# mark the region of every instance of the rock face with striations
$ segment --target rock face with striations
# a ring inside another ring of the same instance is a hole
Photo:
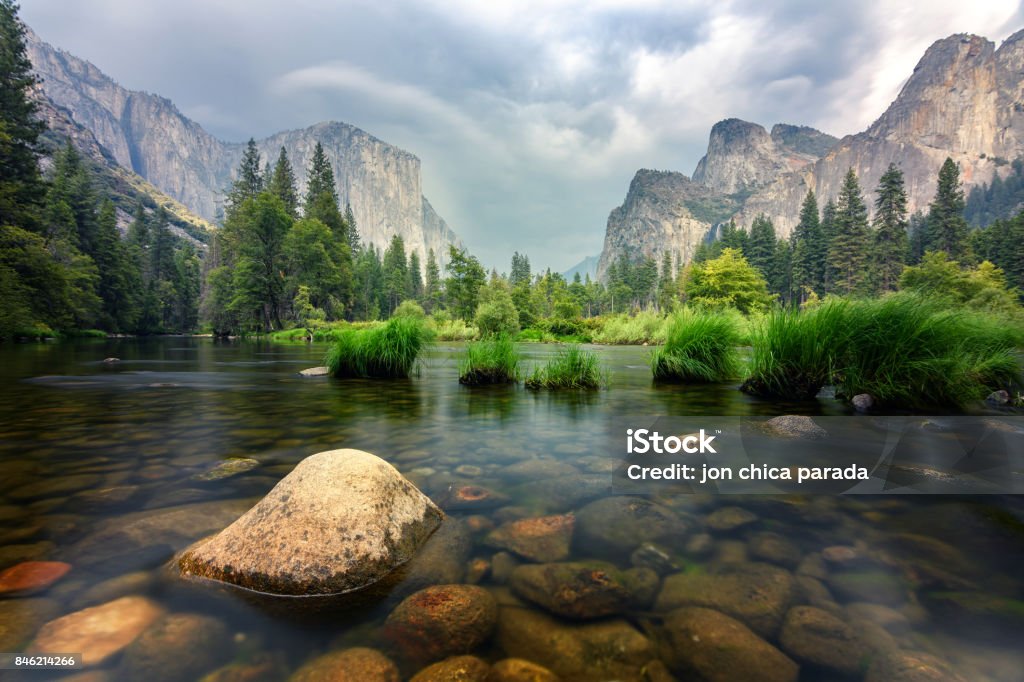
[[[994,175],[1010,172],[1009,162],[1024,155],[1024,30],[1007,39],[999,48],[985,38],[961,33],[935,42],[925,53],[892,105],[865,131],[839,140],[810,128],[778,124],[768,134],[762,126],[734,119],[720,121],[711,131],[707,153],[698,164],[691,181],[681,174],[638,171],[623,205],[610,214],[598,276],[605,276],[608,264],[625,254],[659,257],[667,249],[679,262],[686,263],[701,242],[716,237],[716,225],[732,218],[745,229],[760,212],[771,218],[780,237],[788,237],[796,225],[802,199],[813,188],[821,205],[836,197],[848,168],[854,169],[869,207],[879,178],[892,161],[904,172],[909,211],[926,210],[934,195],[938,169],[948,156],[959,164],[965,187],[991,182]]]
[[[323,452],[304,459],[254,507],[218,534],[191,547],[177,561],[183,575],[224,582],[263,593],[295,596],[330,595],[355,591],[377,583],[396,568],[406,563],[441,523],[443,514],[429,499],[385,461],[369,453],[351,449]]]
[[[26,37],[29,55],[47,98],[68,111],[75,122],[89,130],[123,168],[132,170],[206,220],[215,221],[222,211],[224,190],[230,185],[246,145],[220,141],[181,113],[170,100],[148,93],[128,90],[88,62],[50,46],[29,30]],[[407,248],[418,250],[423,257],[431,247],[443,261],[449,244],[459,244],[458,239],[422,196],[420,161],[415,155],[388,144],[355,127],[341,122],[324,122],[299,130],[282,132],[257,142],[262,158],[273,163],[283,145],[296,171],[300,192],[305,192],[306,173],[316,142],[321,142],[334,169],[340,203],[351,205],[362,240],[383,249],[395,234],[402,236]]]

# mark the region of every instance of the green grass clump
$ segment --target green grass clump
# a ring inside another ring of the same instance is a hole
[[[902,408],[957,407],[984,397],[990,391],[1020,384],[1021,374],[1015,350],[1022,340],[1022,330],[999,316],[951,306],[947,301],[905,291],[878,299],[849,301],[833,299],[806,311],[782,311],[770,314],[755,333],[750,375],[742,389],[757,395],[787,399],[810,399],[828,382],[836,385],[837,395],[848,399],[863,392],[871,395],[878,404]]]
[[[752,351],[749,376],[742,386],[743,391],[756,395],[791,400],[808,400],[814,398],[824,385],[830,382],[837,365],[839,351],[847,345],[845,339],[848,302],[840,299],[830,299],[816,307],[804,310],[789,309],[771,311],[751,332]]]
[[[413,370],[419,354],[430,341],[430,332],[423,321],[412,317],[395,317],[378,327],[366,329],[347,329],[338,333],[337,340],[327,353],[325,363],[331,374],[336,377],[401,378],[408,377]]]
[[[671,318],[665,345],[652,352],[651,367],[655,380],[664,381],[703,382],[723,381],[738,375],[740,367],[739,355],[736,349],[741,337],[740,328],[734,316],[720,313],[698,310],[685,309]]]
[[[532,374],[525,382],[526,387],[533,389],[585,388],[590,389],[599,388],[606,382],[606,378],[600,367],[596,354],[582,349],[576,345],[569,345],[562,349],[544,365],[536,368]]]
[[[470,341],[478,338],[479,332],[477,328],[468,324],[464,320],[458,319],[448,319],[442,316],[437,316],[429,322],[433,328],[434,337],[440,341]]]
[[[460,372],[459,383],[466,385],[474,385],[512,383],[518,380],[520,356],[509,336],[503,334],[489,337],[477,342],[472,342],[467,345],[465,355],[460,363]]]

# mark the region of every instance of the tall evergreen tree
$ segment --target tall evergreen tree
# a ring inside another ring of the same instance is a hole
[[[324,193],[328,193],[336,207],[339,202],[333,169],[324,151],[322,144],[318,141],[315,146],[313,156],[307,177],[307,188],[305,200],[306,210],[319,197]]]
[[[825,265],[827,245],[820,221],[817,201],[813,190],[808,190],[801,207],[799,221],[793,233],[792,266],[793,287],[801,303],[805,301],[809,291],[819,294],[823,293]]]
[[[424,285],[422,275],[421,261],[417,251],[414,249],[409,253],[408,264],[408,270],[409,284],[407,290],[410,298],[420,302],[423,298]]]
[[[948,157],[939,171],[936,194],[929,208],[925,246],[926,250],[946,252],[951,259],[962,262],[969,259],[968,246],[968,225],[963,215],[965,206],[964,194],[960,179],[958,166]]]
[[[359,236],[357,223],[350,203],[346,203],[344,215],[344,221],[346,225],[348,236],[350,249],[353,255],[357,254],[361,247],[361,241]]]
[[[658,284],[657,305],[663,311],[670,311],[676,299],[676,295],[678,288],[671,252],[667,250],[663,253]]]
[[[460,318],[468,321],[474,318],[478,302],[480,287],[486,282],[486,273],[477,258],[469,254],[466,250],[450,245],[449,250],[448,272],[449,276],[445,282],[445,293],[449,307],[454,314]]]
[[[264,178],[260,162],[260,155],[254,139],[250,138],[247,144],[240,163],[237,176],[228,194],[228,210],[230,211],[238,207],[247,199],[256,197],[264,188]]]
[[[429,249],[425,269],[425,278],[423,298],[423,304],[428,313],[440,307],[442,290],[439,266],[433,249]]]
[[[102,301],[101,326],[105,329],[121,332],[135,331],[140,311],[142,283],[137,261],[132,256],[127,244],[123,243],[118,232],[114,204],[107,198],[100,208],[97,223],[95,260],[99,274],[98,293]]]
[[[896,290],[906,257],[908,244],[907,196],[905,191],[903,174],[893,162],[880,179],[876,194],[874,226],[874,241],[871,262],[873,278],[876,290],[884,292]]]
[[[38,231],[40,208],[45,192],[38,165],[39,147],[38,138],[45,129],[45,124],[37,118],[37,105],[29,94],[37,82],[26,51],[24,26],[17,15],[18,7],[12,0],[0,0],[0,169],[0,224]]]
[[[383,259],[384,283],[384,291],[387,307],[385,314],[389,316],[402,301],[410,296],[409,287],[410,281],[407,258],[403,239],[399,235],[395,235],[385,251]]]
[[[843,294],[849,294],[861,290],[865,282],[865,272],[867,264],[869,232],[867,210],[856,175],[851,166],[846,175],[836,204],[834,223],[834,234],[829,244],[828,259],[829,269],[836,274],[831,290]]]
[[[295,175],[284,146],[281,146],[278,158],[271,175],[268,184],[269,191],[280,198],[290,216],[294,219],[298,218],[299,201]]]
[[[752,222],[748,239],[744,252],[750,265],[757,267],[765,278],[769,277],[775,250],[776,237],[774,227],[770,219],[765,214],[759,214]]]
[[[528,256],[517,251],[513,253],[509,278],[509,283],[513,288],[524,284],[529,285],[531,280],[531,268]]]

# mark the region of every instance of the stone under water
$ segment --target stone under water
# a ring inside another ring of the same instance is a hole
[[[292,596],[329,595],[351,592],[375,584],[410,559],[442,522],[443,513],[420,491],[384,460],[363,451],[344,449],[315,454],[303,460],[255,506],[217,535],[193,545],[177,560],[182,575],[219,581],[263,593]]]

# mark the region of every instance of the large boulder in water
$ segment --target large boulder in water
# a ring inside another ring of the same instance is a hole
[[[330,595],[354,591],[373,585],[410,559],[443,520],[443,513],[423,494],[386,461],[363,451],[344,449],[315,454],[303,460],[255,506],[220,533],[189,548],[177,562],[183,575],[220,581],[264,593],[283,595]]]

